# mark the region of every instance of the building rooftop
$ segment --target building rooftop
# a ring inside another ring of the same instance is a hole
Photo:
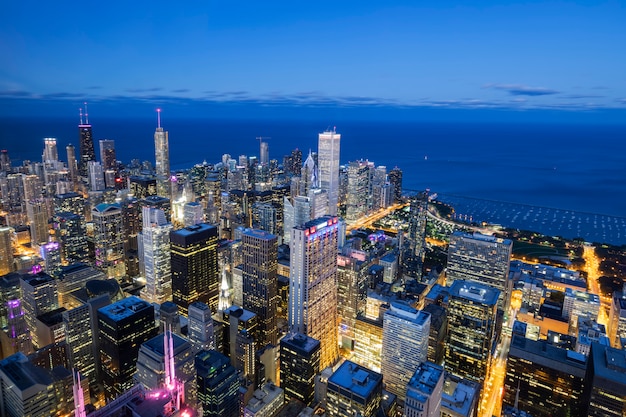
[[[315,231],[322,229],[330,225],[338,223],[338,218],[334,216],[327,215],[307,222],[301,225],[294,227],[295,229],[302,230],[306,230],[308,229],[310,233],[315,233]]]
[[[523,276],[529,276],[536,279],[551,281],[565,284],[586,289],[586,283],[585,279],[581,277],[579,272],[553,266],[538,264],[531,264],[516,260],[510,261],[510,274],[519,273]]]
[[[97,311],[114,321],[120,321],[129,317],[139,311],[150,308],[154,308],[149,303],[135,296],[130,296],[107,306],[101,308]]]
[[[335,385],[341,389],[350,391],[352,393],[357,395],[362,398],[367,398],[373,393],[377,386],[381,385],[382,381],[382,374],[372,371],[353,362],[349,361],[344,361],[328,380],[328,389],[332,390],[331,386]]]
[[[577,291],[570,288],[566,288],[565,294],[565,298],[570,297],[574,298],[578,301],[584,302],[592,304],[600,304],[600,299],[598,295],[584,291]]]
[[[250,236],[255,238],[260,239],[268,240],[277,239],[277,236],[271,233],[264,230],[258,229],[246,228],[242,233],[242,235]]]
[[[504,239],[489,235],[485,235],[477,232],[472,234],[467,233],[460,231],[455,231],[452,235],[474,240],[479,241],[491,243],[498,243],[506,245],[512,245],[512,241],[509,239]]]
[[[270,383],[265,383],[262,387],[254,391],[253,396],[245,407],[249,410],[254,413],[258,412],[266,405],[271,403],[281,396],[284,396],[284,390],[281,388],[274,385],[273,383],[269,382]]]
[[[409,381],[407,388],[407,396],[413,396],[421,402],[424,403],[433,392],[439,381],[444,376],[444,371],[442,367],[430,362],[422,362],[416,371]]]
[[[389,314],[409,320],[419,325],[423,325],[430,320],[430,314],[424,311],[414,309],[408,305],[398,302],[392,302],[390,305],[390,309],[384,314]]]
[[[19,390],[23,391],[36,385],[42,385],[46,386],[52,384],[52,379],[48,373],[42,368],[40,368],[32,364],[23,353],[19,352],[0,361],[0,372],[3,372],[8,378]]]
[[[250,320],[255,317],[257,317],[255,313],[235,305],[233,305],[223,312],[226,315],[237,317],[239,321],[246,322]]]
[[[54,282],[54,278],[44,272],[40,272],[36,274],[21,274],[21,280],[33,287],[35,287],[49,283]]]
[[[449,289],[450,296],[455,297],[463,298],[481,303],[487,305],[494,305],[497,303],[500,293],[500,291],[491,287],[472,281],[458,280],[453,283]]]
[[[174,235],[185,236],[190,236],[211,230],[212,229],[216,229],[215,227],[205,223],[201,223],[180,229],[170,232]]]
[[[509,355],[531,361],[531,362],[554,369],[558,369],[561,371],[577,377],[584,377],[587,365],[587,359],[584,355],[574,351],[558,347],[548,343],[545,339],[536,341],[522,337],[518,335],[513,335],[510,347]]]
[[[49,327],[59,324],[63,322],[63,318],[62,313],[67,310],[65,307],[61,307],[45,313],[41,315],[37,316],[37,321],[38,320],[44,324]]]
[[[599,343],[592,342],[591,354],[593,357],[593,370],[594,376],[610,381],[623,387],[626,385],[626,351],[603,345]]]
[[[480,385],[476,382],[456,377],[449,374],[445,374],[445,378],[443,386],[441,404],[442,412],[448,410],[455,415],[464,416],[468,416],[472,415],[473,407],[477,401],[480,389]]]
[[[308,336],[301,333],[290,333],[285,336],[281,341],[281,343],[287,346],[294,347],[307,353],[312,352],[320,347],[320,341]]]
[[[160,356],[164,356],[164,341],[165,337],[164,333],[162,333],[143,343],[143,346],[153,352]],[[185,339],[175,333],[172,333],[173,339],[174,355],[178,354],[182,350],[186,348],[191,346],[189,342]]]
[[[103,213],[116,210],[121,210],[121,206],[119,204],[115,203],[110,204],[106,203],[102,203],[97,205],[96,205],[93,210],[99,212],[99,213]]]

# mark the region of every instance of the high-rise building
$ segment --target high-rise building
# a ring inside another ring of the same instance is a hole
[[[134,296],[131,296],[97,310],[98,324],[99,360],[100,372],[104,388],[105,396],[109,401],[123,393],[134,385],[133,377],[136,371],[136,364],[141,344],[155,336],[158,329],[155,324],[154,307],[146,302]]]
[[[229,358],[221,353],[214,350],[200,351],[195,358],[195,364],[197,376],[197,383],[198,401],[202,408],[202,417],[235,417],[239,415],[239,409],[238,396],[240,384],[235,367],[230,362]]]
[[[383,343],[381,355],[382,374],[384,379],[385,389],[397,396],[398,400],[404,401],[408,382],[411,378],[420,364],[426,361],[428,350],[428,341],[430,329],[430,315],[425,312],[416,310],[407,305],[393,302],[383,316]]]
[[[166,301],[160,305],[160,308],[158,309],[159,331],[163,332],[169,329],[174,333],[181,334],[181,325],[180,316],[178,312],[178,306],[171,301]]]
[[[77,183],[78,175],[78,168],[76,158],[76,151],[74,146],[71,143],[66,146],[67,159],[68,169],[70,180],[72,184],[72,188],[75,189]]]
[[[351,224],[368,213],[370,209],[371,169],[373,165],[367,161],[356,161],[350,162],[348,166],[348,178],[346,202],[346,221]]]
[[[30,200],[26,202],[27,215],[31,234],[31,240],[32,244],[38,246],[47,243],[49,239],[48,222],[48,212],[46,202],[42,199],[35,200]]]
[[[337,269],[337,312],[340,323],[340,343],[345,349],[353,350],[355,340],[355,322],[358,314],[362,314],[366,311],[367,291],[367,283],[368,279],[366,272],[368,264],[351,257],[339,255],[337,259],[338,264]]]
[[[26,322],[24,311],[22,307],[22,302],[17,298],[10,298],[6,303],[7,317],[6,332],[1,333],[2,339],[2,348],[3,356],[6,357],[21,352],[27,355],[34,351],[32,342],[31,333]]]
[[[58,155],[57,142],[56,138],[44,138],[44,150],[42,159],[44,163],[53,163],[58,162]]]
[[[285,399],[287,402],[293,399],[297,399],[308,406],[314,401],[315,395],[315,375],[320,372],[320,342],[317,340],[300,333],[290,333],[280,340],[280,356],[281,360],[280,371],[280,378],[281,386],[285,391]]]
[[[358,315],[355,321],[355,334],[354,353],[353,360],[362,365],[377,372],[381,372],[381,357],[383,342],[383,325],[382,320],[375,320],[362,315]]]
[[[139,237],[139,256],[142,273],[146,280],[146,285],[141,294],[143,298],[150,302],[159,304],[171,300],[172,296],[171,262],[170,245],[170,233],[172,230],[172,225],[166,221],[163,211],[158,209],[144,207],[142,211],[143,213],[143,227]]]
[[[204,222],[204,210],[201,204],[195,201],[193,202],[189,202],[184,205],[183,212],[183,221],[184,227],[192,226]]]
[[[162,197],[171,198],[172,197],[170,177],[169,147],[168,138],[168,132],[161,127],[160,118],[161,109],[157,109],[158,120],[157,127],[154,134],[155,148],[155,156],[156,162],[155,167],[157,179],[157,194]]]
[[[211,310],[207,304],[200,302],[192,302],[188,308],[188,338],[193,347],[198,351],[215,349],[214,332],[212,313]]]
[[[40,246],[40,256],[44,262],[44,271],[49,274],[56,277],[60,271],[62,263],[61,256],[60,244],[57,242],[49,242]]]
[[[589,356],[588,377],[587,383],[590,388],[590,394],[589,407],[587,415],[594,417],[602,417],[606,416],[623,417],[626,413],[626,351],[605,346],[599,343],[592,343],[591,352]]]
[[[327,409],[329,417],[351,417],[355,416],[370,417],[378,415],[382,397],[383,379],[382,375],[350,361],[345,361],[339,367],[328,379],[327,384],[327,392],[326,396],[327,404]]]
[[[70,212],[82,217],[84,220],[85,214],[85,198],[81,195],[74,192],[69,193],[61,194],[55,196],[54,201],[54,213],[66,212]]]
[[[43,347],[40,343],[36,330],[37,316],[38,316],[56,309],[59,307],[58,302],[58,295],[56,281],[49,275],[42,272],[35,274],[25,274],[21,276],[20,281],[22,296],[22,304],[24,309],[27,326],[31,333],[34,346],[37,348]]]
[[[70,309],[80,304],[71,294],[76,291],[85,288],[87,282],[94,280],[102,280],[106,279],[106,275],[101,271],[96,269],[85,263],[75,263],[62,267],[56,277],[57,288],[60,306]]]
[[[341,135],[337,133],[333,130],[320,133],[318,139],[318,160],[320,187],[327,192],[328,196],[329,212],[330,215],[336,215],[339,196],[339,185],[340,143]]]
[[[608,336],[612,346],[619,349],[625,347],[626,347],[626,284],[625,284],[622,292],[618,291],[613,293],[612,303],[609,315],[608,332]]]
[[[120,279],[125,275],[124,250],[123,217],[120,205],[116,203],[112,204],[103,203],[96,206],[92,209],[92,217],[94,225],[95,259],[95,266],[103,271],[110,277],[114,277]]]
[[[260,165],[265,166],[269,165],[269,146],[268,142],[261,140],[264,138],[261,138],[260,143]]]
[[[13,251],[11,235],[13,234],[13,229],[9,227],[0,227],[0,276],[5,275],[13,271]]]
[[[442,367],[430,362],[421,363],[408,383],[404,411],[404,417],[440,417],[441,413],[441,401],[444,378],[444,371]]]
[[[83,114],[81,109],[80,118],[80,122],[78,126],[79,130],[79,144],[80,158],[78,162],[78,171],[79,175],[86,178],[87,176],[87,165],[89,161],[94,161],[96,160],[94,143],[92,135],[92,126],[89,121],[87,112],[85,108],[85,120],[83,120]]]
[[[257,314],[258,318],[258,334],[254,335],[259,346],[262,347],[268,344],[277,345],[277,307],[279,300],[277,285],[277,264],[278,252],[277,245],[278,237],[266,231],[255,229],[246,229],[242,235],[242,246],[243,262],[241,266],[243,273],[243,307]]]
[[[181,314],[187,316],[188,305],[198,300],[208,304],[212,312],[217,312],[219,293],[219,276],[217,262],[217,228],[203,223],[178,230],[172,231],[170,235],[171,249],[171,263],[173,302],[179,306]]]
[[[587,390],[585,381],[587,369],[587,358],[583,355],[572,350],[568,350],[550,344],[545,340],[531,340],[519,335],[513,335],[508,356],[504,388],[503,404],[515,407],[529,413],[534,417],[562,416],[582,417],[587,415],[587,400],[584,395]]]
[[[402,172],[397,166],[388,173],[389,182],[393,185],[393,193],[395,201],[398,202],[402,199]]]
[[[70,264],[88,261],[89,253],[85,221],[84,217],[70,212],[58,212],[52,218],[52,227],[56,241],[60,244],[61,256],[62,261],[66,264]]]
[[[321,345],[321,360],[320,365],[322,369],[334,363],[338,356],[337,295],[337,267],[338,217],[326,216],[292,228],[291,239],[290,279],[289,304],[289,325],[292,332],[305,334],[320,341]]]
[[[445,355],[445,367],[446,371],[458,376],[482,383],[486,377],[487,368],[490,363],[494,344],[496,340],[496,316],[499,291],[489,286],[471,281],[457,280],[452,285],[449,290],[448,327],[448,336]]]
[[[89,161],[87,164],[88,175],[90,190],[93,191],[105,191],[106,186],[103,167],[100,162],[94,161]]]
[[[450,242],[448,251],[447,274],[447,281],[449,285],[456,280],[467,280],[485,284],[500,291],[499,308],[504,310],[508,308],[511,290],[509,276],[509,267],[513,241],[477,233],[469,234],[457,231],[450,236]]]
[[[0,171],[7,173],[9,173],[12,171],[11,164],[10,156],[9,155],[8,150],[4,149],[0,151]]]
[[[100,159],[102,166],[104,170],[115,169],[116,165],[115,141],[110,139],[102,139],[99,141],[100,153]]]

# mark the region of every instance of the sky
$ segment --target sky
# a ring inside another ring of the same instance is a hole
[[[153,0],[90,2],[7,1],[0,17],[0,117],[70,108],[75,112],[83,101],[110,107],[132,103],[147,107],[168,106],[179,110],[222,107],[242,105],[314,108],[328,106],[355,108],[388,107],[406,109],[501,109],[517,111],[555,111],[606,114],[615,119],[626,114],[626,1],[351,1],[240,1],[188,0],[184,2]]]

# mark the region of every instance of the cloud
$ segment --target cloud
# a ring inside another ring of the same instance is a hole
[[[606,96],[598,95],[564,95],[563,97],[567,99],[586,99],[599,98],[603,98]]]
[[[151,88],[135,88],[127,89],[124,91],[131,93],[139,93],[156,92],[161,91],[164,89],[160,87],[153,87]]]
[[[185,88],[181,89],[177,89],[171,91],[174,93],[183,93],[190,92],[190,90]]]
[[[512,95],[519,96],[539,96],[548,95],[559,94],[559,91],[542,87],[534,87],[518,84],[487,84],[482,88],[502,90],[507,92]]]
[[[22,98],[33,97],[32,93],[26,91],[20,90],[3,90],[5,91],[0,91],[0,96],[10,98]]]
[[[57,93],[52,93],[42,94],[40,97],[43,99],[66,99],[83,98],[86,96],[83,94],[78,93],[62,92],[55,92]]]
[[[96,85],[94,86],[90,86],[86,87],[86,89],[91,90],[98,90],[104,88],[101,86]]]
[[[621,104],[626,104],[626,98],[620,98],[622,99],[617,99],[616,101]]]

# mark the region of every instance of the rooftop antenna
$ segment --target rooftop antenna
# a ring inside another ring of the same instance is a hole
[[[86,124],[89,124],[88,116],[87,103],[88,102],[84,102],[85,112],[85,120]]]
[[[81,125],[85,124],[83,122],[83,115],[82,108],[83,107],[79,108],[80,123]]]
[[[160,117],[161,109],[159,108],[157,108],[157,127],[160,128],[161,128],[161,121]]]

